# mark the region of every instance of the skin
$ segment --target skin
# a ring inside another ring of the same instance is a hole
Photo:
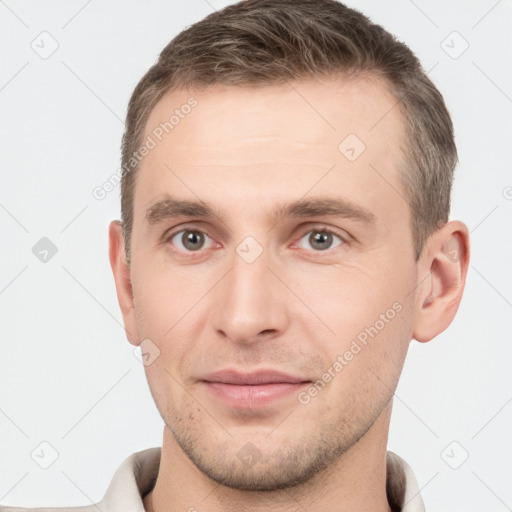
[[[411,339],[427,342],[449,326],[461,300],[468,264],[468,230],[463,223],[451,220],[429,238],[419,260],[415,262],[409,205],[398,175],[405,138],[402,113],[383,81],[362,75],[357,80],[340,77],[258,88],[214,86],[202,91],[169,91],[153,109],[147,124],[146,136],[193,95],[199,103],[143,160],[135,189],[131,265],[126,264],[120,222],[110,224],[110,258],[128,339],[135,347],[148,338],[159,349],[160,355],[145,368],[149,386],[165,425],[159,474],[154,490],[144,498],[145,509],[159,512],[184,510],[233,511],[243,510],[307,511],[390,510],[386,495],[386,447],[393,396]],[[325,373],[366,327],[374,325],[397,302],[402,309],[305,405],[294,392],[260,407],[227,407],[200,379],[209,372],[227,368],[248,372],[260,369],[278,370],[314,383]],[[313,197],[322,200],[340,198],[372,214],[374,221],[328,215],[271,219],[275,206]],[[145,211],[168,194],[186,200],[202,200],[218,210],[219,217],[180,216],[149,224]],[[355,134],[367,147],[355,161],[349,161],[337,148],[347,134]],[[248,264],[235,250],[248,235],[255,239],[263,251],[256,260]],[[183,229],[205,233],[196,246],[183,245]],[[322,251],[312,238],[327,229],[335,233]],[[256,463],[244,464],[239,454],[249,442]]]

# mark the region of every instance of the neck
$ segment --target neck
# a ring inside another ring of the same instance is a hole
[[[177,444],[170,430],[165,426],[160,465],[157,480],[153,490],[144,497],[144,506],[147,512],[173,512],[184,511],[195,512],[206,509],[210,512],[234,512],[242,509],[258,512],[270,509],[274,512],[316,512],[328,510],[339,512],[346,512],[356,510],[372,510],[372,512],[390,512],[386,494],[386,450],[391,408],[391,401],[386,408],[366,434],[331,466],[326,470],[318,474],[305,484],[281,490],[265,492],[237,490],[218,484],[202,473],[188,458]]]

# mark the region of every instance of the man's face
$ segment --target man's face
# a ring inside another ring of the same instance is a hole
[[[193,94],[198,103],[149,153],[142,163],[135,190],[131,272],[134,302],[133,321],[140,340],[150,339],[161,353],[145,370],[159,412],[181,449],[202,472],[217,481],[240,489],[271,489],[305,481],[335,461],[365,435],[386,436],[382,417],[387,414],[412,334],[413,300],[417,276],[410,223],[410,212],[397,170],[403,160],[404,124],[395,99],[378,79],[312,81],[260,88],[215,86]],[[147,124],[145,137],[188,101],[192,93],[180,90],[167,93],[153,110]],[[196,203],[216,213],[209,216],[202,211],[164,202],[169,199]]]

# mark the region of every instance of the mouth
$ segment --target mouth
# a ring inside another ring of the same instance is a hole
[[[200,380],[212,397],[231,408],[242,409],[252,409],[265,407],[289,397],[299,392],[304,387],[311,384],[311,380],[272,370],[262,370],[249,373],[244,373],[233,370],[224,370],[208,374]]]

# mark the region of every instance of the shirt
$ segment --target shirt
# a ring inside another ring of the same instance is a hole
[[[159,469],[161,453],[161,447],[153,447],[134,453],[125,459],[116,471],[110,484],[102,500],[96,504],[75,507],[43,508],[28,508],[4,506],[0,505],[0,512],[145,512],[143,504],[143,498],[155,485]],[[386,485],[388,500],[393,512],[426,512],[415,477],[409,465],[397,455],[387,451],[387,480]]]

